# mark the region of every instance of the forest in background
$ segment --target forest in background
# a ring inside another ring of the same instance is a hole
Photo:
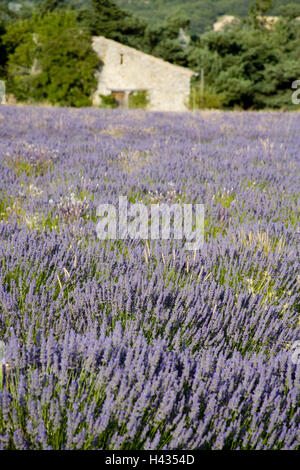
[[[191,22],[190,29],[195,34],[200,34],[211,29],[218,18],[223,15],[232,15],[247,18],[249,9],[254,0],[215,0],[211,1],[205,0],[116,0],[116,4],[125,10],[130,12],[139,18],[146,20],[149,25],[153,26],[157,26],[163,22],[167,17],[175,13],[183,12],[190,18]],[[64,0],[61,2],[65,7],[86,8],[92,8],[92,4],[91,0]],[[4,6],[10,3],[22,4],[24,9],[31,9],[34,5],[41,4],[44,0],[16,0],[13,2],[10,0],[1,0]],[[269,11],[269,15],[281,15],[281,8],[286,6],[287,0],[274,0],[272,7]],[[300,0],[294,0],[294,3],[300,4]]]
[[[85,0],[50,0],[36,1],[34,9],[31,2],[24,1],[21,9],[19,3],[3,1],[0,10],[0,79],[6,81],[8,94],[23,102],[45,102],[66,106],[89,106],[91,94],[96,86],[95,72],[99,66],[99,60],[91,47],[91,36],[102,35],[133,47],[173,63],[190,68],[200,75],[204,70],[205,82],[204,93],[200,93],[199,80],[193,83],[190,106],[198,108],[281,109],[296,109],[291,100],[293,81],[300,79],[300,23],[296,18],[300,16],[300,6],[297,2],[280,7],[278,0],[255,0],[251,2],[239,2],[246,7],[250,3],[247,14],[239,24],[233,24],[218,33],[211,30],[196,35],[192,27],[193,14],[188,15],[188,5],[196,2],[186,2],[187,8],[173,11],[159,23],[154,25],[123,9],[113,0],[89,0],[88,6]],[[277,8],[281,18],[272,29],[267,29],[262,18],[273,13]],[[225,1],[210,2],[211,6],[231,4]],[[179,5],[183,2],[172,2]],[[168,2],[160,2],[162,6]]]
[[[156,25],[162,22],[166,17],[175,12],[184,11],[191,20],[191,31],[199,34],[212,29],[213,24],[221,15],[232,15],[247,18],[250,6],[254,0],[215,0],[211,1],[207,0],[127,0],[118,0],[117,3],[122,7],[127,9],[142,18],[146,19],[149,24]],[[270,15],[280,15],[280,7],[285,7],[287,0],[274,0],[273,5],[269,12]]]

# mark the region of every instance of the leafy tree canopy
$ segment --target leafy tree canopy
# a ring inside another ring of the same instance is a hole
[[[99,64],[99,60],[92,49],[90,37],[87,31],[80,28],[77,22],[76,16],[73,12],[63,11],[55,11],[51,13],[46,13],[42,16],[35,15],[31,20],[23,20],[16,23],[9,24],[3,39],[10,54],[7,67],[8,91],[13,92],[17,99],[24,101],[45,101],[66,106],[87,106],[91,104],[90,96],[96,85],[95,72]]]

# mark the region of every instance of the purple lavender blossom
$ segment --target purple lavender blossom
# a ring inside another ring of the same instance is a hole
[[[296,113],[220,113],[172,114],[89,109],[81,110],[2,106],[0,125],[0,338],[5,347],[6,381],[0,381],[0,449],[299,449],[299,362],[290,360],[293,346],[299,339],[299,224],[300,116]],[[131,202],[156,203],[204,203],[206,211],[205,244],[199,252],[187,253],[181,240],[155,240],[146,244],[132,240],[98,241],[96,233],[96,209],[99,203],[117,203],[119,195],[125,194]]]

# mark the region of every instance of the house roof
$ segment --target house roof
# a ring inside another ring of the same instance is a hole
[[[190,69],[180,66],[173,64],[162,59],[143,52],[131,47],[110,39],[108,39],[102,36],[95,36],[91,39],[93,39],[93,43],[94,49],[98,54],[101,58],[101,51],[100,53],[101,46],[104,46],[104,50],[103,53],[105,53],[105,49],[110,46],[118,47],[122,53],[131,52],[138,56],[147,58],[151,61],[162,67],[167,67],[171,69],[175,72],[183,73],[190,77],[194,76],[197,73]]]

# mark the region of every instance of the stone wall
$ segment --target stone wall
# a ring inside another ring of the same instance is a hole
[[[235,17],[236,16],[228,15],[223,15],[223,16],[219,18],[217,22],[214,23],[213,28],[213,29],[215,32],[222,31],[228,26],[234,24],[238,24],[240,23],[240,19]]]
[[[125,91],[129,92],[139,90],[147,90],[149,94],[150,102],[147,109],[151,110],[174,111],[183,111],[187,109],[186,105],[189,97],[190,89],[190,80],[194,72],[186,68],[177,66],[132,48],[102,37],[95,37],[93,40],[93,47],[103,63],[98,75],[98,87],[93,99],[94,105],[99,105],[101,101],[99,94],[108,95],[113,91]]]

